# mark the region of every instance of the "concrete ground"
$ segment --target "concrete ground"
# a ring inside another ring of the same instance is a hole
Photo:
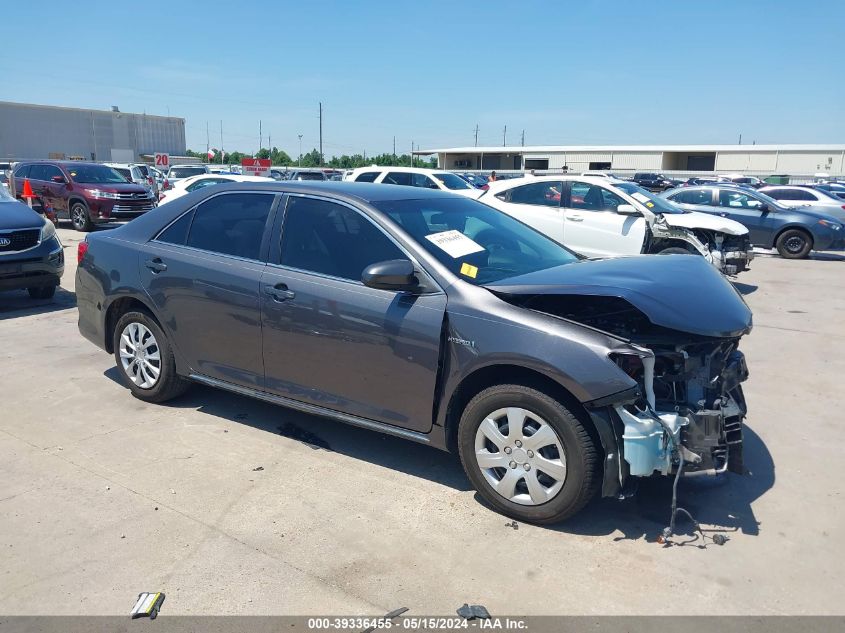
[[[0,296],[0,614],[128,614],[139,591],[165,591],[167,614],[381,614],[404,605],[414,614],[451,614],[464,602],[483,604],[494,614],[844,614],[845,571],[842,455],[845,444],[842,389],[845,361],[843,255],[823,254],[802,262],[761,255],[739,284],[754,312],[755,330],[742,343],[752,375],[745,388],[750,410],[746,435],[747,476],[728,476],[726,483],[688,482],[679,499],[708,528],[724,529],[731,539],[724,545],[664,547],[653,541],[668,519],[669,489],[651,484],[629,501],[597,500],[572,521],[553,528],[516,525],[479,503],[454,457],[426,447],[198,386],[173,404],[155,406],[137,401],[119,382],[112,358],[78,335],[73,295],[77,233],[61,228],[69,262],[61,290],[52,301],[31,301],[24,292]]]

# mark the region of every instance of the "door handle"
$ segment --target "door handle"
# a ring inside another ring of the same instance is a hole
[[[274,286],[270,285],[265,285],[264,288],[265,293],[273,297],[275,301],[280,302],[295,298],[295,292],[289,290],[286,284],[281,283]]]
[[[160,258],[156,258],[149,260],[145,261],[145,266],[149,269],[155,273],[159,273],[167,270],[167,265],[163,263]]]
[[[569,220],[576,222],[581,222],[583,221],[583,217],[578,215],[569,215],[571,216],[566,216],[566,219]]]

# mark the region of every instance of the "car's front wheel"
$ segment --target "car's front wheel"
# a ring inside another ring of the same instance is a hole
[[[806,258],[812,249],[813,244],[812,239],[809,234],[799,229],[789,229],[781,234],[777,239],[776,246],[778,252],[783,258],[794,259],[799,259]]]
[[[69,213],[72,225],[76,230],[84,232],[90,232],[93,228],[93,224],[91,221],[88,208],[83,202],[76,201],[71,204],[70,213]]]
[[[473,398],[464,410],[458,429],[458,445],[461,460],[467,475],[476,489],[493,508],[502,513],[522,521],[541,524],[561,521],[577,513],[594,495],[598,486],[599,456],[594,443],[581,421],[563,404],[538,390],[518,385],[501,385],[486,389]]]
[[[181,394],[188,388],[188,383],[176,373],[176,365],[172,349],[166,336],[154,319],[147,312],[131,311],[121,316],[116,325],[113,335],[113,346],[116,363],[125,383],[137,398],[150,402],[164,402]]]

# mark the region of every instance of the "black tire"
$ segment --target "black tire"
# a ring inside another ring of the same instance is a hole
[[[83,232],[89,232],[94,229],[94,225],[90,218],[90,214],[87,205],[83,202],[76,200],[71,203],[69,211],[69,215],[71,223],[76,230]]]
[[[40,287],[32,287],[27,289],[27,290],[31,299],[48,299],[53,297],[56,290],[56,286],[44,286]]]
[[[564,405],[544,393],[528,387],[508,384],[491,387],[476,395],[465,408],[458,427],[458,445],[461,462],[468,477],[477,491],[496,511],[523,522],[541,524],[555,523],[573,516],[585,506],[596,494],[599,484],[599,455],[593,440],[580,420]],[[482,422],[493,412],[507,407],[519,407],[537,415],[552,427],[561,443],[565,454],[566,474],[561,488],[551,500],[537,505],[525,505],[511,501],[498,493],[483,475],[476,458],[475,445],[477,431]]]
[[[812,238],[807,232],[800,229],[788,229],[778,236],[775,246],[778,252],[783,258],[790,259],[802,259],[808,256],[813,247],[813,242]]]
[[[681,247],[670,247],[662,250],[657,253],[659,255],[667,255],[678,254],[693,255],[690,251]]]
[[[118,320],[113,333],[113,346],[116,365],[122,380],[132,392],[134,396],[144,401],[158,403],[170,400],[184,393],[189,386],[188,382],[177,374],[175,360],[172,349],[165,334],[149,313],[141,311],[131,311],[122,315]],[[145,388],[134,383],[123,366],[120,354],[121,348],[121,336],[125,328],[132,323],[139,323],[152,332],[159,352],[160,360],[160,372],[157,380],[153,386]]]

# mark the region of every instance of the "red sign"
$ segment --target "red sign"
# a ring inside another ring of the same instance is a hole
[[[269,177],[272,163],[270,159],[242,158],[241,162],[243,175],[258,176]]]

